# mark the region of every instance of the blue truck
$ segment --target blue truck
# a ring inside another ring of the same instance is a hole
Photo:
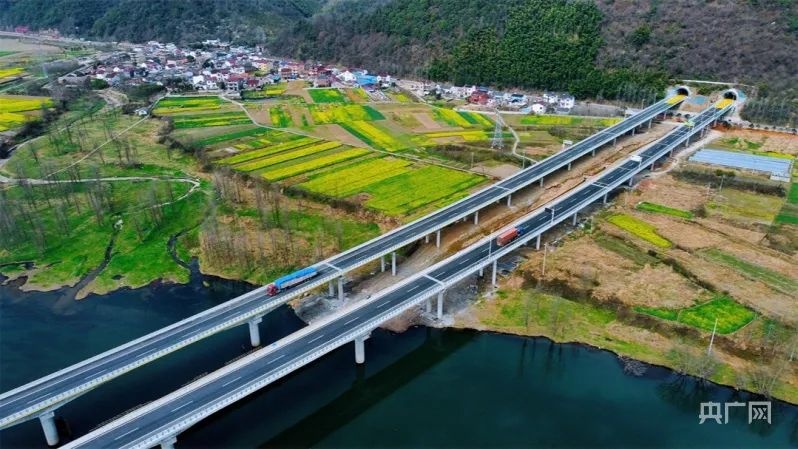
[[[299,284],[317,275],[319,271],[314,267],[309,267],[297,271],[279,278],[267,286],[266,292],[269,296],[273,296],[284,290]]]

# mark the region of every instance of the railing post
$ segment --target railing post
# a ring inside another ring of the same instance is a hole
[[[57,428],[54,417],[54,411],[50,411],[39,415],[39,419],[45,435],[46,441],[49,446],[53,446],[57,445],[59,441],[59,437]]]

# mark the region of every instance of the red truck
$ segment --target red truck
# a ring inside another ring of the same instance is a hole
[[[503,246],[517,238],[519,234],[519,230],[516,228],[512,228],[500,234],[497,238],[497,243],[499,246]]]

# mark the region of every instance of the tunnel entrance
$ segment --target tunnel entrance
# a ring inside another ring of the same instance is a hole
[[[688,88],[683,86],[681,86],[676,89],[676,93],[679,95],[689,96],[690,94],[690,92]]]
[[[724,91],[723,98],[726,99],[732,100],[736,101],[738,99],[737,94],[734,90],[729,90],[725,92]]]

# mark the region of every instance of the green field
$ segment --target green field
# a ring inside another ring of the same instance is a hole
[[[386,158],[371,159],[353,164],[338,170],[322,173],[311,177],[309,181],[299,185],[307,190],[335,197],[348,197],[363,192],[370,186],[386,179],[411,171],[411,162],[402,159]]]
[[[289,127],[293,125],[293,121],[290,113],[287,109],[285,105],[280,105],[269,108],[271,124],[275,127],[280,128],[284,128]]]
[[[621,121],[621,119],[615,117],[607,118],[585,117],[562,115],[529,115],[522,118],[520,122],[523,125],[546,126],[578,126],[601,127],[609,127]]]
[[[237,125],[253,123],[248,116],[243,111],[233,111],[231,112],[224,112],[200,114],[193,114],[189,115],[185,114],[175,115],[171,116],[175,129],[181,129]]]
[[[346,103],[350,101],[345,95],[335,88],[316,88],[312,89],[307,89],[307,91],[315,103]]]
[[[156,115],[165,115],[183,112],[189,112],[208,111],[218,109],[221,107],[223,100],[215,96],[206,96],[204,97],[166,97],[161,99],[157,104],[155,108],[152,112]]]
[[[270,181],[277,181],[295,176],[350,160],[355,159],[370,153],[369,149],[359,148],[348,148],[341,150],[334,150],[317,157],[307,158],[277,167],[267,169],[260,172],[261,177]]]
[[[0,50],[0,57],[3,57],[18,53],[15,51],[8,51]]]
[[[670,248],[671,242],[659,235],[656,231],[655,227],[648,223],[632,216],[621,214],[617,214],[610,216],[607,220],[608,222],[656,246],[663,248]]]
[[[255,137],[271,133],[271,131],[265,128],[259,127],[252,127],[252,128],[240,131],[239,131],[211,136],[197,141],[196,144],[203,147],[213,145],[224,142],[250,137]]]
[[[798,182],[793,182],[788,193],[787,200],[775,218],[775,223],[782,223],[794,225],[798,225]]]
[[[479,176],[437,166],[426,166],[419,169],[397,175],[370,185],[363,190],[372,196],[366,203],[368,207],[381,211],[389,215],[409,215],[426,206],[433,205],[442,205],[466,195],[468,189],[480,183],[485,179]]]
[[[274,145],[248,151],[219,160],[218,163],[225,165],[233,165],[267,156],[285,151],[294,149],[318,142],[318,139],[307,137],[299,137],[301,138],[291,140]]]
[[[336,123],[346,123],[356,121],[363,121],[382,120],[386,118],[380,112],[369,106],[365,106],[356,104],[309,104],[308,108],[311,114],[312,119],[316,125]]]
[[[691,308],[677,309],[671,309],[640,307],[635,308],[636,311],[666,320],[678,322],[711,332],[715,326],[715,322],[717,318],[717,334],[729,334],[738,330],[752,321],[756,317],[756,313],[725,295],[717,295],[710,300]]]
[[[412,139],[406,136],[398,136],[385,127],[376,122],[356,121],[345,123],[339,123],[339,125],[365,143],[375,148],[387,151],[395,151],[411,147],[415,144]]]
[[[247,90],[242,93],[242,98],[246,100],[256,100],[275,97],[279,96],[284,94],[287,88],[286,83],[280,83],[276,84],[268,84],[264,86],[261,90]]]
[[[322,142],[317,144],[308,146],[301,148],[281,152],[275,155],[259,158],[233,166],[236,170],[248,172],[257,170],[274,165],[289,161],[295,159],[301,158],[333,149],[341,146],[341,142]]]
[[[724,265],[737,271],[746,277],[761,281],[775,289],[783,292],[787,294],[795,294],[798,290],[798,280],[792,279],[787,276],[767,268],[751,263],[733,255],[714,248],[711,248],[700,252],[702,256],[711,261]]]
[[[673,208],[655,203],[646,202],[642,202],[636,205],[636,209],[643,211],[657,213],[674,216],[679,218],[692,219],[694,213],[680,209]]]

